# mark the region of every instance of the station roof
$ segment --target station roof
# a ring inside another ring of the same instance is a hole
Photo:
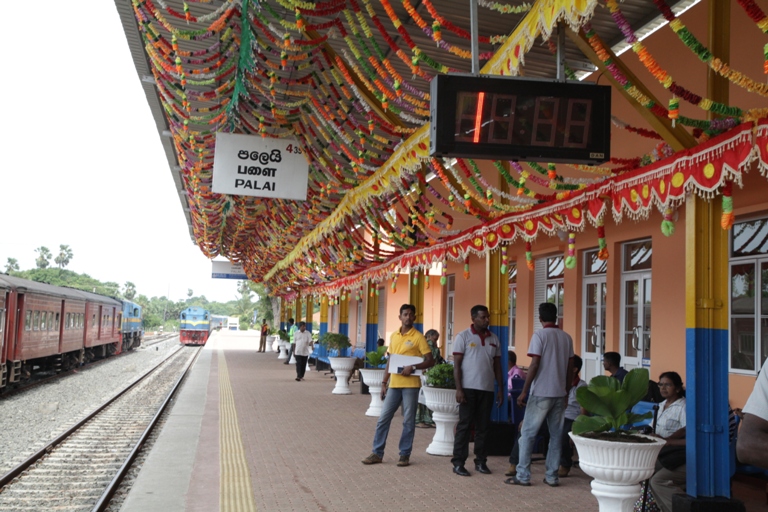
[[[379,282],[395,271],[449,258],[460,261],[467,253],[447,247],[441,257],[427,250],[445,240],[471,236],[472,229],[509,225],[532,218],[511,219],[510,215],[530,213],[549,203],[567,203],[578,191],[598,189],[607,180],[697,144],[694,128],[672,123],[664,101],[655,101],[640,82],[624,85],[625,93],[648,99],[644,107],[648,138],[666,141],[662,150],[602,166],[497,165],[507,184],[498,187],[485,183],[476,161],[436,161],[428,157],[429,82],[438,73],[471,72],[469,3],[428,0],[331,0],[324,2],[225,0],[115,0],[132,55],[164,148],[192,238],[208,257],[224,256],[243,265],[249,278],[266,284],[271,292],[288,298],[297,291],[340,291],[330,283],[361,284],[350,278],[376,266],[369,278]],[[582,77],[599,68],[621,81],[621,72],[610,71],[632,38],[650,33],[667,22],[654,0],[607,1],[608,7],[593,0],[539,0],[533,3],[478,1],[481,73],[555,79],[557,71],[553,33],[558,20],[569,27],[565,45],[567,70],[571,78]],[[298,139],[310,165],[307,200],[297,201],[217,194],[210,189],[216,131]],[[699,0],[666,1],[668,18],[695,5]],[[547,234],[572,227],[567,218],[562,225],[545,217],[540,226]],[[736,125],[737,116],[710,131],[716,134]],[[521,228],[521,237],[528,240],[537,234]],[[614,129],[635,129],[616,119]],[[594,211],[591,220],[599,222],[604,212]],[[423,258],[402,259],[403,254],[420,254]]]

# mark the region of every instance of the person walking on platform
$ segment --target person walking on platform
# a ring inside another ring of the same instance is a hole
[[[312,337],[310,332],[306,330],[306,323],[302,321],[298,325],[298,331],[295,332],[294,337],[295,347],[294,356],[296,360],[296,372],[297,376],[295,380],[299,381],[303,380],[307,364],[308,359],[313,347]]]
[[[470,423],[475,424],[474,451],[475,470],[486,475],[492,473],[487,465],[487,451],[486,440],[490,424],[490,418],[494,400],[494,381],[496,385],[496,403],[499,407],[502,403],[503,385],[501,363],[501,347],[498,337],[488,329],[490,318],[488,307],[476,304],[471,310],[472,325],[457,335],[453,346],[454,366],[454,378],[456,385],[456,400],[459,404],[459,420],[455,434],[452,463],[454,473],[461,476],[471,476],[464,466],[468,455]]]
[[[517,401],[520,407],[527,405],[521,434],[519,460],[516,476],[507,479],[505,483],[530,487],[530,474],[531,454],[536,435],[545,420],[548,424],[550,438],[546,461],[546,476],[543,482],[552,487],[560,485],[558,473],[561,454],[561,434],[564,422],[565,398],[569,393],[573,383],[574,351],[572,337],[557,327],[557,308],[555,304],[545,302],[539,305],[539,318],[543,328],[533,334],[529,347],[528,355],[532,358],[523,389]]]
[[[269,326],[267,322],[266,318],[264,318],[261,325],[260,339],[259,348],[258,352],[266,352],[266,343],[269,330]]]
[[[289,322],[288,332],[290,343],[290,347],[288,351],[288,357],[284,364],[288,365],[291,359],[291,356],[294,355],[295,344],[294,335],[298,330],[298,326],[294,323],[294,319],[290,317]]]
[[[374,436],[372,453],[361,462],[367,465],[376,464],[382,462],[391,421],[402,402],[404,419],[402,432],[399,445],[400,456],[397,466],[402,467],[408,466],[415,432],[415,417],[421,383],[419,377],[412,374],[417,370],[422,370],[432,367],[434,363],[431,351],[423,335],[413,327],[416,316],[415,305],[403,304],[400,309],[401,328],[391,335],[384,378],[382,384],[381,396],[384,401],[381,414],[378,420]],[[393,355],[418,356],[423,358],[421,363],[402,366],[401,373],[391,373],[391,385],[388,385],[390,377],[389,370]]]

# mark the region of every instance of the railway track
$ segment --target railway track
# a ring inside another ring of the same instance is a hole
[[[188,351],[181,347],[161,363],[128,386],[65,432],[0,479],[0,510],[29,511],[50,510],[65,511],[104,510],[161,414],[177,390],[200,350]]]
[[[34,375],[28,380],[21,383],[14,383],[0,389],[0,400],[6,399],[17,394],[27,391],[43,384],[47,384],[57,379],[76,373],[80,371],[89,369],[127,355],[132,354],[135,350],[130,350],[119,354],[94,360],[87,363],[81,366],[67,370],[55,372],[51,372],[47,374]],[[178,336],[177,332],[165,335],[161,335],[152,337],[146,337],[142,343],[142,347],[149,347]]]

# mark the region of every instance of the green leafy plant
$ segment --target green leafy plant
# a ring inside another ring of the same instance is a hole
[[[378,347],[376,351],[366,352],[366,361],[372,368],[377,368],[385,363],[385,355],[387,351],[387,346]]]
[[[613,377],[605,376],[597,376],[592,379],[587,386],[579,388],[576,393],[578,403],[592,416],[579,415],[573,423],[572,432],[576,435],[595,433],[602,433],[601,438],[618,438],[633,432],[624,427],[649,418],[653,413],[637,414],[631,413],[630,409],[646,396],[648,390],[649,372],[644,368],[634,368],[624,377],[623,384]]]
[[[281,329],[276,332],[276,333],[279,338],[283,341],[289,341],[290,339],[289,335],[285,330]]]
[[[454,389],[456,388],[454,376],[454,366],[448,363],[441,364],[438,364],[425,371],[426,381],[427,386],[438,388],[450,389]]]
[[[319,338],[319,343],[329,349],[337,349],[340,353],[351,346],[351,342],[348,336],[343,334],[337,333],[327,332]]]

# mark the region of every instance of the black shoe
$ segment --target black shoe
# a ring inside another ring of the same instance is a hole
[[[453,468],[453,472],[458,475],[461,476],[471,476],[471,475],[466,469],[463,465],[455,465]]]
[[[487,466],[485,462],[481,463],[479,463],[475,464],[475,468],[479,473],[486,474],[491,474],[491,471]]]

